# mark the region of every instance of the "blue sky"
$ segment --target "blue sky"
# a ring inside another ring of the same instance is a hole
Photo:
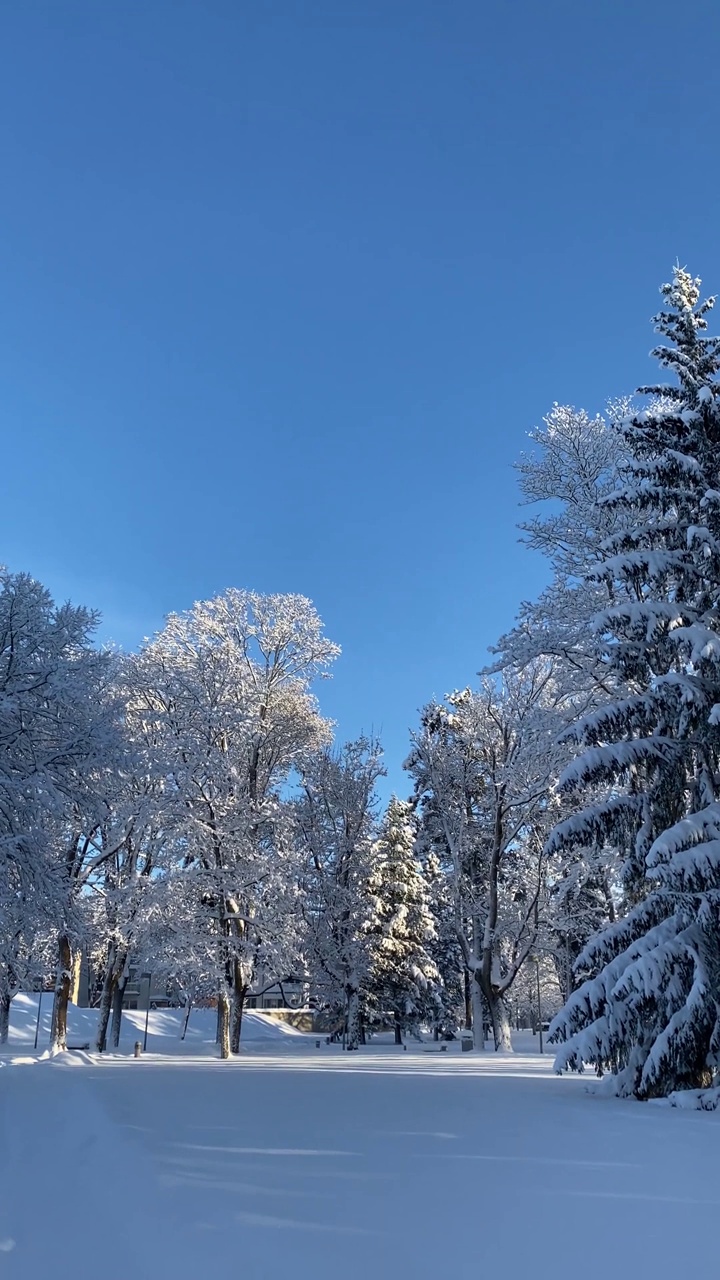
[[[343,738],[374,728],[385,740],[390,785],[402,790],[408,730],[425,700],[472,681],[492,641],[543,582],[543,566],[517,542],[518,498],[511,464],[554,399],[596,408],[650,376],[651,315],[676,257],[720,291],[717,241],[720,8],[714,0],[679,6],[663,0],[484,3],[478,0],[159,0],[127,4],[36,0],[4,6],[0,18],[1,269],[0,374],[5,431],[0,480],[0,560],[41,577],[55,593],[102,609],[104,635],[130,648],[175,611],[230,585],[310,595],[344,653],[321,699]]]

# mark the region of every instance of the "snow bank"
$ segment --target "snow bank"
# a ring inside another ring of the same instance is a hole
[[[181,1009],[151,1009],[148,1020],[148,1052],[175,1055],[179,1053],[215,1054],[216,1013],[213,1009],[198,1008],[191,1011],[185,1039],[181,1039],[186,1013]],[[258,1011],[248,1010],[243,1017],[242,1045],[273,1043],[279,1046],[305,1037],[293,1027]],[[11,1009],[9,1050],[34,1046],[38,1009],[38,994],[23,994],[14,998]],[[82,1008],[70,1005],[68,1024],[68,1043],[94,1046],[99,1010]],[[132,1052],[135,1041],[144,1039],[145,1010],[123,1012],[120,1049],[124,1053]],[[46,1049],[49,1043],[52,1006],[52,994],[46,994],[42,997],[38,1051]]]
[[[685,1110],[694,1110],[713,1111],[717,1109],[720,1104],[720,1087],[701,1090],[689,1090],[675,1091],[669,1095],[670,1106]]]

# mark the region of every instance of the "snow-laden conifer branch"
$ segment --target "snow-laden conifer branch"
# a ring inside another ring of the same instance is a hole
[[[610,1075],[614,1090],[643,1097],[711,1084],[717,1061],[720,960],[720,829],[716,797],[720,772],[720,745],[713,708],[720,702],[720,631],[717,608],[720,591],[720,528],[717,504],[720,422],[716,376],[720,362],[720,341],[703,336],[712,302],[700,303],[699,283],[679,268],[664,293],[669,308],[656,317],[657,328],[670,340],[654,354],[677,378],[677,386],[645,389],[663,402],[646,413],[627,415],[617,426],[628,456],[619,468],[619,484],[600,501],[620,522],[604,542],[609,554],[589,570],[592,579],[606,582],[611,599],[593,622],[616,694],[577,721],[568,737],[581,751],[563,772],[560,786],[572,794],[603,785],[615,792],[593,816],[593,805],[562,821],[549,840],[550,850],[594,848],[598,839],[615,840],[626,850],[621,917],[591,939],[577,959],[577,973],[585,979],[553,1023],[553,1035],[561,1043],[557,1067],[591,1064]]]

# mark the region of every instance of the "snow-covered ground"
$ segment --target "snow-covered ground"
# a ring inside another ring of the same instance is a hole
[[[549,1058],[394,1050],[380,1045],[352,1055],[281,1031],[283,1037],[247,1045],[243,1057],[227,1064],[201,1056],[91,1059],[78,1055],[32,1063],[29,1052],[16,1044],[0,1072],[0,1276],[20,1280],[127,1280],[241,1275],[244,1280],[391,1280],[480,1280],[487,1274],[509,1280],[546,1280],[570,1273],[586,1280],[663,1280],[693,1273],[714,1274],[717,1256],[719,1116],[590,1097],[582,1079],[553,1077]],[[29,1065],[8,1065],[24,1055]]]
[[[196,1008],[191,1011],[185,1036],[181,1039],[185,1015],[180,1009],[151,1010],[148,1017],[147,1051],[154,1054],[203,1053],[215,1056],[216,1013],[210,1009]],[[38,1025],[38,995],[19,995],[12,1003],[9,1050],[17,1050],[34,1046],[36,1029]],[[299,1034],[291,1027],[262,1013],[247,1011],[243,1019],[242,1038],[245,1044],[284,1042],[289,1037],[296,1039]],[[68,1044],[94,1044],[98,1014],[98,1010],[80,1008],[70,1005],[68,1022]],[[146,1011],[124,1011],[121,1026],[120,1051],[126,1054],[132,1051],[135,1041],[144,1039]],[[38,1052],[47,1049],[50,1038],[52,994],[42,996],[38,1034]]]

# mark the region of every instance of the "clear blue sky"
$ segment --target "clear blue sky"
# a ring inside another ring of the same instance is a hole
[[[716,0],[605,0],[601,3],[457,0],[9,0],[0,12],[0,253],[2,272],[0,371],[5,429],[0,478],[0,560],[43,578],[55,593],[102,609],[103,635],[131,648],[173,611],[231,585],[308,594],[345,652],[321,698],[344,738],[373,727],[384,736],[391,784],[402,790],[408,728],[425,700],[473,680],[490,644],[542,582],[543,567],[516,543],[517,495],[511,464],[554,399],[596,408],[649,376],[650,316],[676,257],[720,291],[717,238],[720,10]]]

